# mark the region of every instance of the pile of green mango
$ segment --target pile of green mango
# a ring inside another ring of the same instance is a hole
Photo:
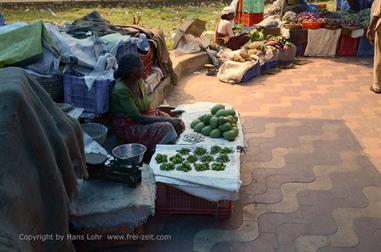
[[[238,135],[238,131],[237,124],[238,118],[235,111],[232,109],[225,109],[225,106],[221,104],[217,104],[211,108],[211,114],[206,114],[196,119],[191,123],[190,127],[196,132],[212,138],[219,138],[223,137],[225,139],[229,141],[234,141]]]

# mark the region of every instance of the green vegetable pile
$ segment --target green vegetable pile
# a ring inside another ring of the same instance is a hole
[[[164,162],[166,163],[162,163],[160,166],[160,169],[163,170],[167,171],[174,170],[175,168],[175,164],[171,163]]]
[[[176,154],[176,155],[169,158],[170,161],[175,164],[181,164],[184,160],[184,159],[180,154]]]
[[[221,171],[225,169],[226,165],[223,163],[219,162],[217,163],[213,163],[212,166],[212,170],[219,171]]]
[[[162,163],[168,162],[168,159],[167,155],[163,154],[158,154],[155,159],[159,164]]]
[[[216,104],[211,110],[211,114],[206,114],[194,120],[190,125],[192,129],[196,132],[212,138],[223,138],[229,141],[234,141],[238,135],[239,131],[237,126],[238,118],[235,111],[232,109],[225,109],[225,106],[221,104]]]
[[[204,148],[200,147],[196,147],[193,152],[190,149],[184,148],[177,150],[175,155],[168,157],[168,155],[160,153],[156,155],[155,159],[158,164],[160,164],[160,169],[164,171],[168,171],[175,170],[179,171],[188,172],[194,169],[199,172],[210,170],[217,171],[223,171],[226,167],[226,163],[230,162],[230,159],[228,155],[233,153],[234,151],[232,148],[226,147],[223,148],[219,146],[215,145],[208,150]]]

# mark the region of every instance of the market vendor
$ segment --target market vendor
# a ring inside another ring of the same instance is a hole
[[[250,40],[249,35],[246,33],[240,34],[242,35],[235,36],[233,30],[233,24],[232,22],[235,16],[235,10],[231,6],[223,8],[221,19],[218,25],[216,32],[216,43],[221,46],[226,47],[232,50],[238,50]]]
[[[147,153],[146,158],[150,156],[154,150],[156,144],[167,144],[174,143],[179,135],[185,128],[183,121],[177,118],[170,117],[169,115],[157,109],[152,109],[149,99],[145,91],[145,83],[143,80],[143,64],[139,56],[135,54],[127,54],[120,60],[118,69],[115,74],[116,83],[112,91],[111,104],[111,111],[113,115],[113,127],[120,143],[140,143],[147,147]]]
[[[368,28],[367,34],[367,38],[374,44],[374,56],[373,77],[373,84],[371,85],[370,90],[375,93],[381,93],[381,18],[381,0],[375,0],[372,5],[371,12],[371,19],[370,24]]]

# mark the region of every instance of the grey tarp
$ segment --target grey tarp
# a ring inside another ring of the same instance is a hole
[[[54,103],[42,87],[31,77],[19,68],[5,68],[0,70],[0,164],[0,251],[73,251],[72,241],[68,240],[61,241],[57,240],[55,235],[65,235],[69,233],[68,220],[70,201],[77,193],[77,177],[87,177],[83,156],[84,148],[81,128],[78,123],[65,115]],[[27,241],[25,235],[33,235],[35,241]],[[42,234],[53,235],[41,237]]]

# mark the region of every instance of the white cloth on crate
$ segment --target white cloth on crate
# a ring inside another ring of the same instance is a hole
[[[77,39],[66,33],[60,31],[58,27],[50,23],[46,23],[45,26],[53,40],[57,45],[60,51],[62,58],[69,63],[65,66],[64,73],[72,74],[82,76],[84,76],[88,89],[92,88],[95,79],[113,79],[113,72],[117,67],[116,57],[109,53],[106,43],[99,38],[95,37],[91,37],[84,39]]]
[[[135,44],[136,44],[137,48],[143,51],[147,52],[150,48],[150,46],[147,38],[145,34],[141,33],[140,35],[139,33],[139,37],[132,37],[129,35],[123,35],[119,33],[113,33],[108,35],[100,37],[100,38],[106,45],[107,50],[115,56],[116,56],[119,47],[123,44],[129,42]]]
[[[90,91],[93,85],[95,80],[113,80],[114,78],[114,69],[115,69],[117,65],[117,60],[112,54],[108,53],[99,57],[99,58],[92,72],[84,77],[86,85]]]
[[[334,30],[324,29],[308,29],[308,41],[306,49],[304,55],[307,56],[328,56],[335,57],[338,44],[341,33],[341,29]]]
[[[147,84],[149,89],[146,91],[148,91],[147,94],[151,93],[156,87],[164,77],[162,70],[158,67],[153,67],[152,70],[152,72],[145,80]]]
[[[220,68],[218,72],[217,77],[220,81],[234,84],[237,83],[241,82],[242,79],[246,72],[256,65],[259,62],[255,61],[237,62],[229,60],[224,63],[223,64]]]

